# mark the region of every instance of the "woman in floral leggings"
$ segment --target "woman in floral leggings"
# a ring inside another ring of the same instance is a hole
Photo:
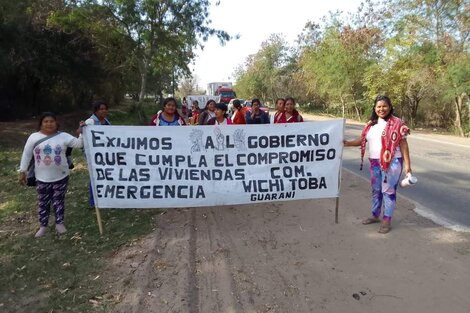
[[[47,231],[49,216],[50,206],[54,207],[56,230],[59,234],[65,233],[66,229],[64,225],[64,206],[65,196],[67,189],[69,174],[69,168],[66,157],[65,152],[68,147],[77,148],[81,148],[83,145],[82,137],[76,138],[66,133],[58,131],[58,125],[55,114],[48,112],[42,114],[39,123],[39,131],[30,135],[25,145],[21,161],[19,179],[20,183],[26,184],[26,174],[30,161],[34,156],[37,197],[40,227],[35,236],[36,237],[43,237]]]
[[[375,100],[372,114],[369,121],[363,129],[361,137],[349,141],[347,140],[343,141],[345,146],[361,146],[361,169],[365,150],[366,142],[368,142],[372,193],[372,216],[364,220],[362,224],[380,223],[380,219],[382,204],[384,204],[384,212],[382,222],[378,233],[388,233],[391,229],[391,222],[394,211],[396,207],[396,191],[402,170],[403,166],[406,174],[411,173],[411,168],[408,144],[406,138],[410,131],[403,121],[393,115],[393,109],[390,98],[383,96],[378,96]]]

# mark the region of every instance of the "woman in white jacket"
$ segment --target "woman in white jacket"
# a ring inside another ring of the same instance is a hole
[[[52,204],[55,213],[56,231],[60,234],[65,233],[66,229],[64,225],[64,202],[68,184],[69,176],[69,169],[66,157],[65,152],[68,147],[75,148],[79,148],[83,147],[83,141],[82,137],[76,138],[69,134],[58,131],[58,124],[55,114],[50,112],[46,112],[41,115],[39,122],[39,131],[30,135],[25,145],[21,159],[19,179],[20,183],[26,184],[26,174],[30,160],[34,157],[35,168],[34,169],[36,180],[36,188],[38,196],[38,210],[40,227],[35,236],[36,237],[41,237],[46,233],[48,224],[50,205]]]

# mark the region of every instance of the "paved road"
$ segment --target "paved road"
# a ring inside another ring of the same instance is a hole
[[[457,230],[470,232],[470,139],[413,132],[409,139],[413,173],[419,180],[416,185],[408,188],[399,188],[399,194],[415,202],[417,213],[431,219],[438,224]],[[344,150],[343,157],[343,167],[369,179],[368,164],[366,160],[363,172],[359,171],[360,155],[358,149],[349,147]],[[360,135],[362,125],[346,124],[345,138],[349,139]]]

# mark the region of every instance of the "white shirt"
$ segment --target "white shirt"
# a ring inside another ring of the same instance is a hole
[[[243,113],[239,111],[241,110],[237,110],[232,114],[231,118],[232,122],[234,121],[236,116],[238,115],[236,114],[241,114]]]
[[[377,124],[373,125],[369,130],[366,136],[366,139],[368,143],[369,158],[374,159],[380,159],[381,152],[382,146],[382,141],[381,137],[387,123],[383,118],[379,118]],[[402,157],[401,151],[398,145],[393,157],[399,158],[397,157]]]
[[[26,172],[31,159],[34,154],[35,164],[35,173],[36,179],[42,182],[54,182],[62,179],[69,175],[69,170],[67,160],[65,154],[67,147],[78,148],[83,147],[83,139],[81,135],[78,139],[67,133],[62,132],[55,136],[42,142],[34,148],[34,146],[37,141],[48,136],[40,132],[35,132],[29,136],[24,148],[20,165],[20,172]]]
[[[223,122],[219,123],[216,119],[215,124],[216,125],[227,125],[228,121],[227,123],[227,118],[224,118]]]

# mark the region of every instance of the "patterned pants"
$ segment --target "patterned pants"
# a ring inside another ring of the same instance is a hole
[[[38,181],[37,182],[36,188],[38,196],[38,205],[39,221],[41,226],[48,227],[48,222],[51,202],[54,209],[56,220],[56,224],[64,224],[64,204],[65,196],[67,189],[69,177],[68,176],[58,181],[49,183]]]
[[[370,168],[372,192],[372,216],[379,218],[381,213],[382,201],[384,204],[384,211],[383,220],[387,221],[391,221],[396,205],[396,191],[402,170],[402,158],[394,158],[391,163],[387,172],[382,171],[380,167],[380,160],[376,159],[370,159]]]

